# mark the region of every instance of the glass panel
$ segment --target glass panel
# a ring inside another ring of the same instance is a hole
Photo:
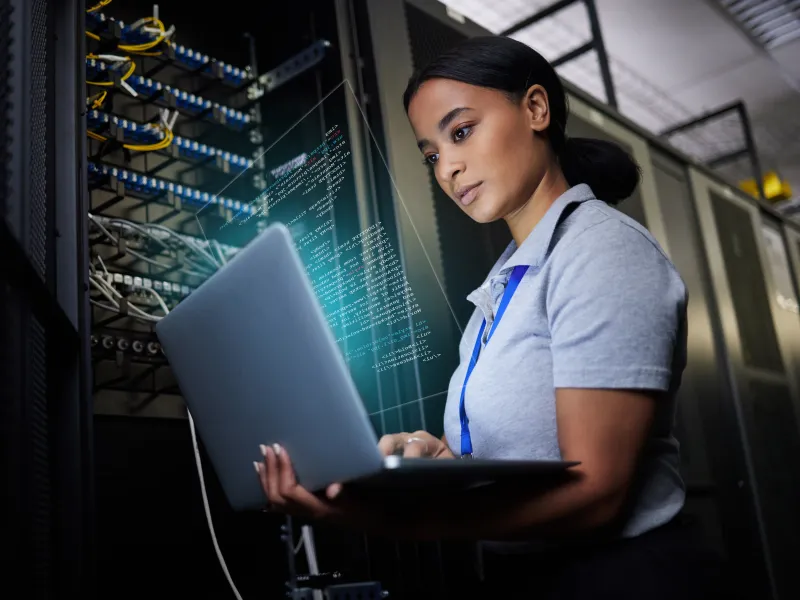
[[[269,175],[259,196],[237,204],[227,198],[238,178],[250,176],[246,171],[235,177],[197,213],[198,224],[213,248],[218,243],[242,248],[270,223],[283,223],[290,229],[308,275],[378,435],[395,431],[428,428],[437,433],[441,430],[442,408],[449,381],[458,359],[456,342],[460,329],[407,208],[407,204],[395,186],[396,221],[364,223],[357,193],[359,163],[354,160],[347,120],[347,97],[356,102],[348,83],[344,81],[272,144],[258,160],[263,162]],[[370,132],[368,149],[388,180],[393,181],[380,150]],[[367,190],[361,200],[368,206],[376,206]],[[371,131],[360,112],[362,131]],[[403,248],[398,242],[400,231],[405,232]]]

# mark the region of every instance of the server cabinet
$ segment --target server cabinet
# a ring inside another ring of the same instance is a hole
[[[797,508],[800,503],[798,492],[798,469],[786,460],[800,454],[800,440],[794,408],[797,389],[782,339],[787,335],[797,334],[796,328],[790,326],[790,331],[780,329],[788,325],[778,315],[772,299],[775,295],[774,281],[769,265],[759,209],[753,202],[696,170],[691,171],[691,180],[710,270],[727,361],[734,381],[734,394],[746,464],[741,486],[750,488],[756,508],[759,531],[774,597],[781,600],[800,596],[800,581],[793,561],[800,553],[800,521]]]

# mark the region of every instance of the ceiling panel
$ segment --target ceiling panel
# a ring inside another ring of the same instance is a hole
[[[771,51],[772,55],[784,70],[789,77],[794,78],[796,81],[800,81],[800,39],[777,48]],[[800,85],[795,84],[796,89],[800,89]]]
[[[674,89],[674,97],[683,104],[695,107],[701,112],[738,99],[743,99],[751,110],[757,111],[760,106],[768,103],[773,99],[789,93],[791,89],[775,67],[774,63],[766,55],[759,55],[719,74],[697,82],[692,85]]]
[[[598,9],[603,33],[609,54],[624,61],[627,65],[670,91],[689,85],[726,70],[754,56],[757,51],[744,34],[738,31],[716,10],[704,2],[697,0],[598,0]]]

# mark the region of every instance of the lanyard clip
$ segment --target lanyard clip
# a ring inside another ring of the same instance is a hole
[[[460,456],[460,458],[466,460],[473,459],[473,454],[471,453],[465,453]]]

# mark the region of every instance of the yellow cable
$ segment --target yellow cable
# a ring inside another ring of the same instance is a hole
[[[130,61],[130,66],[128,70],[119,80],[123,81],[127,80],[134,72],[136,67],[135,62],[129,59],[128,57],[128,61]],[[86,84],[89,85],[101,86],[110,87],[114,85],[114,81],[99,82],[91,81],[87,81]],[[97,58],[94,54],[89,54],[86,58]]]
[[[165,34],[166,30],[162,21],[153,17],[147,17],[142,20],[145,23],[153,23],[157,26],[161,33],[155,40],[145,43],[133,45],[118,45],[119,49],[130,52],[137,52],[150,50],[165,40]]]
[[[88,130],[87,132],[87,136],[93,139],[100,141],[105,141],[108,139],[107,138],[96,133],[92,131]]]
[[[100,0],[97,4],[86,10],[87,13],[96,11],[108,5],[113,1],[111,0]]]
[[[100,41],[101,37],[89,31],[85,31],[87,37],[88,36],[90,38],[95,40]]]
[[[101,107],[107,96],[108,92],[107,91],[103,91],[99,93],[89,97],[86,102],[92,101],[91,109],[97,109]]]
[[[143,152],[160,150],[164,149],[171,145],[174,135],[172,131],[167,129],[168,130],[164,130],[165,135],[164,139],[157,143],[146,145],[141,145],[125,144],[124,147],[131,150],[138,151],[143,151]]]
[[[134,144],[123,144],[124,148],[135,151],[140,151],[145,152],[161,150],[170,146],[174,138],[174,134],[170,129],[164,130],[165,135],[164,139],[156,143],[144,145]],[[92,131],[87,131],[87,136],[98,141],[106,141],[107,138]]]

